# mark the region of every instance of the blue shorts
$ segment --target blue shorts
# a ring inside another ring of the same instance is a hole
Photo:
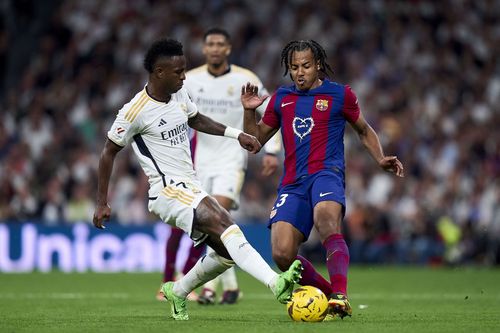
[[[304,243],[308,238],[313,226],[313,210],[316,204],[322,201],[335,201],[342,205],[342,213],[344,216],[345,210],[345,184],[344,175],[341,171],[327,170],[323,170],[316,173],[304,177],[295,183],[287,185],[279,189],[277,198],[271,211],[268,227],[269,229],[274,222],[282,221],[290,223],[304,235]]]

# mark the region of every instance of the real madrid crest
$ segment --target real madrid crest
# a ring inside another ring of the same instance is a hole
[[[229,86],[227,92],[229,96],[233,96],[234,94],[234,88],[233,86]]]
[[[316,108],[320,111],[326,111],[328,108],[328,100],[323,99],[319,99],[318,101],[317,99]]]

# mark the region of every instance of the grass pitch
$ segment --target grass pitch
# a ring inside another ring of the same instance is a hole
[[[169,306],[164,302],[157,302],[154,297],[159,284],[160,274],[66,274],[60,273],[0,274],[0,332],[57,332],[94,331],[145,332],[266,332],[409,332],[500,332],[500,270],[471,268],[445,269],[377,267],[372,268],[354,267],[350,269],[350,299],[354,310],[352,318],[320,323],[297,323],[290,320],[283,305],[276,302],[269,290],[245,273],[238,271],[240,286],[244,293],[243,299],[236,305],[201,306],[195,303],[188,303],[190,320],[186,322],[176,322],[169,318]]]

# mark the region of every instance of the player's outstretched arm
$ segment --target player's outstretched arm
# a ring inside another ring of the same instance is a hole
[[[198,112],[194,117],[189,118],[188,123],[190,127],[198,131],[209,134],[230,137],[238,140],[241,146],[252,153],[256,153],[260,151],[261,145],[257,139],[254,136],[244,133],[240,130],[234,128],[228,127]]]
[[[221,136],[225,133],[226,126],[198,112],[196,115],[188,119],[188,125],[192,128],[200,132],[206,133],[208,134]]]
[[[363,144],[367,149],[371,155],[377,162],[381,168],[387,171],[395,174],[400,177],[404,177],[404,169],[402,164],[396,156],[385,156],[379,140],[378,136],[371,126],[367,123],[362,114],[361,113],[356,122],[350,124],[357,132],[360,139]]]
[[[244,124],[243,128],[244,132],[256,137],[263,146],[278,130],[263,123],[261,119],[257,125],[255,113],[257,109],[268,97],[267,95],[260,97],[258,94],[258,86],[248,83],[242,87],[241,96],[241,102],[244,108]]]
[[[107,202],[107,197],[109,182],[113,167],[115,156],[122,148],[108,139],[106,142],[100,157],[98,169],[98,183],[96,207],[93,217],[93,222],[94,226],[100,229],[104,229],[104,221],[109,220],[111,213],[111,209]]]

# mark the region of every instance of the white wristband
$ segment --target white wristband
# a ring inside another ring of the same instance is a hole
[[[234,128],[227,126],[224,132],[224,136],[227,137],[229,137],[234,139],[238,139],[239,135],[243,132],[241,130]]]

